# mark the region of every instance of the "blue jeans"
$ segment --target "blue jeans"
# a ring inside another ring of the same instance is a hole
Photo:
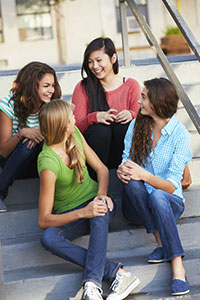
[[[60,227],[50,227],[43,232],[41,239],[42,246],[53,254],[77,265],[78,265],[84,269],[82,285],[87,281],[92,281],[100,287],[103,279],[110,283],[115,277],[117,272],[122,265],[123,264],[110,261],[106,259],[107,243],[108,234],[109,216],[110,212],[108,211],[105,216],[88,219],[83,218]],[[71,242],[73,240],[90,232],[89,245],[87,250]],[[76,210],[85,207],[92,199],[82,204],[73,210]]]
[[[13,184],[13,181],[17,178],[32,177],[36,177],[37,175],[37,157],[42,148],[43,143],[38,144],[34,147],[31,149],[27,149],[28,141],[23,144],[23,140],[21,140],[17,145],[13,151],[7,158],[2,158],[4,157],[0,156],[0,164],[2,168],[2,170],[0,174],[0,198],[3,199],[7,196],[9,186]]]
[[[176,221],[183,212],[184,210],[184,204],[181,198],[158,189],[156,189],[149,195],[144,184],[142,181],[138,181],[130,180],[128,184],[123,184],[122,207],[123,212],[126,218],[134,223],[139,223],[139,218],[144,225],[148,233],[159,232],[163,247],[165,259],[169,260],[175,257],[180,256],[184,256],[184,251],[182,247],[177,228]]]

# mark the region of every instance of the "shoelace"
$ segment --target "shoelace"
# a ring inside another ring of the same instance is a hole
[[[84,298],[86,295],[90,297],[96,296],[97,298],[97,295],[99,299],[103,299],[100,297],[100,294],[102,294],[100,290],[97,288],[99,287],[93,286],[89,285],[91,286],[86,286],[84,290]]]
[[[119,272],[118,274],[117,272],[116,277],[111,286],[111,288],[112,290],[117,292],[118,289],[120,285],[121,280],[121,276],[122,276]]]

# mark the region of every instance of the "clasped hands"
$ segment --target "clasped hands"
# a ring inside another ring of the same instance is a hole
[[[144,168],[141,167],[141,166],[134,162],[130,160],[127,160],[127,161],[120,165],[119,166],[117,170],[117,175],[120,180],[125,183],[128,183],[130,179],[135,180],[144,180],[146,172]]]
[[[22,128],[20,131],[21,136],[24,138],[23,143],[24,143],[29,140],[27,147],[27,148],[31,149],[32,148],[43,141],[44,138],[43,137],[41,134],[40,129],[39,127],[35,127],[31,128]]]
[[[97,195],[94,199],[94,200],[90,202],[87,206],[83,208],[84,212],[84,217],[87,218],[93,218],[99,216],[103,216],[107,213],[108,209],[111,211],[113,210],[113,203],[110,197],[109,197],[105,195]]]
[[[128,110],[123,110],[118,113],[116,109],[112,109],[112,108],[107,111],[101,111],[97,113],[97,119],[98,123],[102,123],[108,125],[109,125],[114,122],[118,123],[125,124],[131,121],[132,119],[132,115],[130,111]]]

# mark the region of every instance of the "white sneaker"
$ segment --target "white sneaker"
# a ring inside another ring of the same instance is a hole
[[[94,283],[90,281],[89,281],[87,282],[86,282],[84,286],[84,290],[82,299],[87,300],[103,300],[102,295],[101,297],[102,293],[102,290]]]
[[[2,200],[1,198],[0,200],[0,212],[6,212],[7,211],[7,207],[6,206]]]
[[[114,291],[105,299],[108,300],[121,300],[125,298],[132,292],[135,287],[139,285],[140,281],[135,275],[129,272],[117,272],[116,278],[114,280],[111,286],[111,289]]]

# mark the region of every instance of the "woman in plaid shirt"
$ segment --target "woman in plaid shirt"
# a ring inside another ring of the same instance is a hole
[[[148,263],[159,263],[165,261],[171,261],[173,277],[171,289],[173,295],[181,295],[190,292],[189,284],[186,278],[182,260],[184,253],[179,236],[176,224],[176,221],[184,211],[184,199],[182,193],[181,181],[184,168],[192,158],[192,154],[190,148],[190,135],[186,129],[176,118],[174,114],[176,113],[179,99],[175,88],[171,82],[164,78],[156,78],[144,82],[144,87],[139,101],[140,109],[136,118],[130,124],[125,137],[125,145],[122,163],[118,168],[118,176],[123,183],[123,201],[122,207],[125,217],[134,222],[138,216],[142,221],[148,233],[153,233],[156,239],[157,247],[148,257]]]

